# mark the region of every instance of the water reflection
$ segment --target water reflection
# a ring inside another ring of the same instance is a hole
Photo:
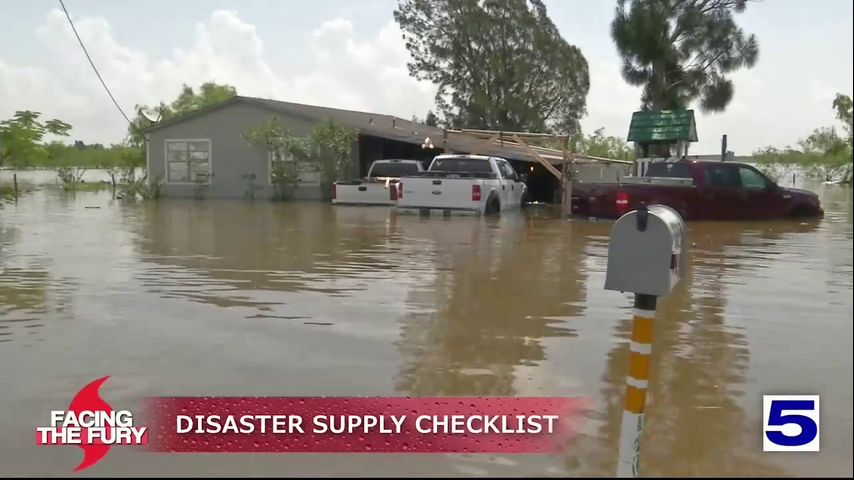
[[[254,306],[267,312],[279,303],[259,301],[252,292],[262,291],[283,292],[319,292],[335,297],[349,297],[368,287],[375,281],[388,280],[396,275],[395,270],[406,261],[407,246],[395,236],[395,224],[387,209],[374,210],[374,215],[364,212],[352,219],[328,206],[314,203],[301,204],[171,201],[146,206],[138,236],[141,259],[158,264],[139,275],[144,284],[167,297],[179,297],[226,306]]]
[[[436,223],[432,219],[407,225],[407,232],[434,242],[426,251],[432,257],[436,275],[428,284],[416,286],[407,301],[414,309],[402,321],[400,347],[403,364],[397,380],[398,390],[409,395],[515,395],[516,371],[521,367],[538,365],[545,357],[542,339],[553,337],[575,337],[577,333],[566,320],[583,314],[586,276],[579,259],[589,238],[580,228],[556,228],[553,219],[542,222],[513,215],[497,220],[455,220]]]
[[[0,422],[30,431],[47,384],[58,401],[65,401],[83,381],[108,372],[137,394],[400,395],[580,395],[591,397],[591,411],[583,433],[564,459],[539,458],[478,464],[480,474],[507,474],[507,465],[530,462],[522,474],[613,475],[627,363],[631,297],[603,290],[610,222],[564,221],[542,210],[493,218],[430,218],[395,214],[387,208],[335,208],[323,204],[164,199],[156,202],[114,202],[106,192],[66,195],[57,191],[38,191],[0,213],[0,342],[0,363],[26,363],[32,371],[2,377],[12,393],[0,399]],[[644,475],[778,475],[850,472],[852,232],[850,188],[823,191],[827,216],[815,222],[691,223],[683,282],[661,305],[655,335],[650,404],[641,462]],[[821,392],[824,421],[821,453],[789,463],[760,452],[761,394],[769,392]],[[199,464],[146,458],[137,472],[198,474]],[[352,457],[305,460],[308,474],[329,472],[329,464],[354,465]],[[439,465],[460,473],[460,459],[421,460],[407,456],[398,466]],[[27,455],[0,455],[0,463],[14,463],[16,473],[33,474]],[[244,469],[254,474],[280,473],[282,465],[253,459]],[[20,436],[0,433],[0,447],[15,445]],[[384,462],[373,462],[367,472],[389,474]],[[780,367],[797,365],[796,376]]]
[[[22,342],[25,346],[41,339],[40,335],[50,316],[63,313],[69,306],[74,285],[66,279],[54,279],[45,267],[21,267],[4,265],[8,260],[0,256],[0,343],[13,342]]]
[[[743,408],[743,398],[750,353],[744,325],[727,315],[728,289],[739,282],[739,277],[756,277],[780,251],[772,247],[793,235],[815,232],[819,222],[771,222],[754,227],[723,223],[695,223],[688,226],[689,245],[682,281],[673,292],[659,303],[655,332],[646,426],[642,439],[641,471],[651,476],[682,476],[783,475],[786,471],[771,464],[756,446],[758,442],[756,422],[751,423]],[[605,405],[600,414],[601,425],[597,436],[603,445],[596,460],[590,461],[594,472],[615,472],[629,351],[628,346],[631,330],[631,312],[627,309],[623,319],[614,325],[614,337],[621,339],[609,353],[601,393]]]

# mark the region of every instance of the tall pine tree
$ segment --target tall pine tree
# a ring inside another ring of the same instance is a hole
[[[412,57],[409,67],[411,74],[417,78],[429,80],[438,86],[436,101],[443,123],[455,127],[528,131],[549,130],[564,133],[575,133],[579,130],[578,121],[585,113],[589,83],[588,64],[579,49],[565,41],[549,18],[541,0],[402,0],[394,14]]]

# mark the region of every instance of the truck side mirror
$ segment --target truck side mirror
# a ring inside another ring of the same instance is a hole
[[[671,208],[663,205],[653,205],[626,213],[616,221],[611,230],[605,285],[605,289],[655,296],[664,296],[672,290],[681,277],[683,260],[682,247],[684,243],[685,223],[678,213]]]
[[[519,175],[519,180],[522,182],[527,182],[528,180],[528,174],[526,173],[521,173],[523,174]]]

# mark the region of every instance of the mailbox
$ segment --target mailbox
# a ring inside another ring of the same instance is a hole
[[[651,205],[627,213],[618,219],[612,227],[609,247],[605,289],[655,296],[663,296],[670,292],[680,278],[682,267],[682,248],[685,231],[684,221],[676,211],[664,205]]]

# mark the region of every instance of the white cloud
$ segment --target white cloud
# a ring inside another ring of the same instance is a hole
[[[622,78],[618,64],[588,58],[588,64],[590,79],[590,88],[587,99],[587,116],[582,119],[582,130],[586,133],[591,133],[600,128],[605,128],[604,134],[623,138],[627,137],[632,112],[636,110],[640,103],[641,90],[626,83]]]
[[[304,37],[306,68],[284,72],[273,68],[266,50],[262,32],[232,11],[216,10],[195,25],[193,40],[158,58],[119,42],[106,19],[99,17],[81,17],[74,21],[93,59],[122,107],[132,115],[135,103],[150,104],[175,99],[183,83],[196,86],[208,80],[235,85],[240,94],[328,106],[393,114],[406,118],[414,114],[422,116],[433,107],[434,86],[411,78],[406,65],[409,57],[397,24],[392,20],[368,39],[358,37],[352,21],[337,17],[324,22]],[[793,144],[818,126],[836,124],[830,104],[837,89],[850,94],[850,70],[840,77],[844,64],[829,73],[823,68],[792,68],[785,49],[772,50],[754,69],[733,73],[737,94],[725,113],[709,115],[697,114],[700,142],[692,146],[692,153],[717,153],[721,134],[729,134],[730,149],[745,155],[760,146]],[[61,10],[50,10],[36,33],[45,53],[33,56],[40,63],[22,64],[0,59],[0,118],[7,118],[17,109],[32,109],[73,124],[71,139],[105,143],[121,141],[127,126],[108,98],[85,59]],[[625,137],[632,112],[639,105],[640,89],[627,85],[620,74],[617,56],[588,56],[591,80],[587,116],[581,122],[587,133],[604,126],[607,135]]]
[[[132,116],[135,103],[153,104],[174,99],[183,83],[198,85],[208,80],[235,85],[240,94],[313,104],[394,114],[407,118],[414,114],[422,116],[433,106],[434,88],[429,84],[412,79],[408,74],[406,63],[409,57],[396,24],[392,20],[375,36],[365,41],[354,39],[352,22],[338,18],[322,23],[306,41],[312,57],[309,69],[285,73],[274,71],[265,57],[264,44],[255,26],[240,19],[235,11],[218,10],[196,25],[193,44],[175,50],[166,58],[151,58],[146,52],[129,48],[116,40],[106,19],[89,17],[76,19],[75,24],[96,65],[125,112]],[[18,109],[34,109],[49,117],[61,118],[75,126],[70,138],[105,143],[121,141],[126,130],[126,124],[107,96],[85,59],[63,14],[58,10],[51,10],[37,33],[49,55],[42,65],[15,65],[0,61],[0,118],[6,118]]]

